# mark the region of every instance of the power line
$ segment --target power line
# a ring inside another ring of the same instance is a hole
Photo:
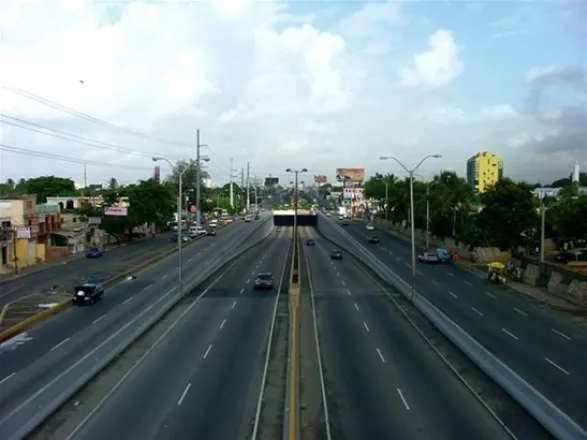
[[[127,153],[131,153],[149,157],[155,156],[159,153],[152,153],[125,147],[97,140],[67,132],[55,129],[28,121],[0,113],[0,117],[14,121],[17,121],[17,123],[0,119],[0,123],[8,125],[25,130],[61,139],[68,141],[101,149]],[[31,127],[38,127],[36,129]]]
[[[6,90],[52,108],[107,128],[114,131],[152,141],[169,145],[170,144],[184,147],[193,148],[193,146],[186,143],[182,143],[159,138],[120,126],[116,125],[112,123],[95,117],[55,102],[26,90],[10,86],[2,85],[1,87]]]
[[[126,169],[127,170],[150,171],[153,169],[146,167],[140,167],[125,165],[117,163],[101,162],[99,161],[87,160],[63,156],[56,154],[31,150],[4,144],[0,144],[0,150],[23,155],[38,157],[60,161],[74,163],[106,167]]]

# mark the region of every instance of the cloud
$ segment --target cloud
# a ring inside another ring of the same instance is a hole
[[[448,30],[439,30],[431,35],[428,40],[429,50],[413,56],[414,66],[409,68],[405,67],[400,70],[401,84],[406,87],[417,87],[432,88],[444,86],[456,79],[463,71],[464,65],[460,58],[462,49],[455,41],[452,31]]]
[[[484,108],[481,111],[481,117],[498,118],[512,118],[518,116],[516,110],[509,104],[502,104],[500,105],[496,105]]]

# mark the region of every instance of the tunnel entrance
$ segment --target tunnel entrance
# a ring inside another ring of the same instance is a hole
[[[294,218],[295,214],[294,210],[282,210],[278,211],[273,211],[273,221],[275,226],[294,226]],[[297,222],[298,226],[317,226],[318,216],[315,211],[300,209],[298,209],[297,216]]]

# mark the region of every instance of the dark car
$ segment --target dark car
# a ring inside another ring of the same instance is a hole
[[[271,273],[258,273],[254,281],[254,288],[257,289],[265,289],[269,290],[273,288],[273,278]]]
[[[343,255],[342,251],[338,250],[332,250],[330,256],[331,259],[336,260],[341,260],[343,259]]]
[[[217,233],[216,228],[208,228],[206,231],[206,235],[211,236],[216,236]]]
[[[347,226],[349,224],[347,220],[343,220],[342,222],[342,226]]]
[[[72,300],[74,304],[79,306],[86,305],[91,305],[98,301],[102,300],[104,295],[104,288],[99,282],[95,281],[86,281],[86,282],[79,284],[74,287],[74,295]]]
[[[307,239],[306,245],[309,246],[315,246],[315,241],[313,239],[309,239],[308,241]]]
[[[98,248],[89,248],[86,253],[86,258],[99,258],[103,256],[104,252],[102,249]]]
[[[379,236],[375,235],[370,235],[372,236],[368,237],[368,243],[373,244],[378,244],[380,243],[380,239]]]

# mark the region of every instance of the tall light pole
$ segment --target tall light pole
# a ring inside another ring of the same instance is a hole
[[[410,182],[410,213],[411,235],[412,270],[412,299],[416,288],[416,258],[415,235],[414,190],[413,191],[414,174],[425,161],[431,158],[441,158],[443,155],[437,154],[425,156],[414,168],[410,169],[403,164],[400,160],[393,156],[380,156],[380,160],[393,160],[397,163],[408,173]]]
[[[180,294],[183,294],[182,265],[182,209],[183,201],[182,203],[183,195],[182,189],[183,181],[182,183],[183,174],[189,170],[191,163],[183,170],[179,173],[178,192],[177,205],[178,227],[177,243],[178,249],[178,283]],[[170,165],[172,169],[176,167],[166,158],[162,157],[152,157],[153,162],[162,161],[166,162]]]
[[[203,156],[199,153],[202,147],[207,147],[207,145],[202,145],[200,142],[200,131],[198,128],[197,133],[196,161],[196,202],[197,206],[196,215],[196,224],[198,228],[201,227],[201,174],[201,161],[207,162],[210,160],[207,156]]]
[[[429,195],[430,183],[428,183],[426,189],[426,248],[427,250],[429,246],[430,224],[430,212]]]
[[[297,222],[298,202],[298,177],[299,173],[305,173],[309,171],[305,168],[300,169],[302,170],[295,170],[288,168],[286,172],[295,174],[294,189],[294,244],[297,239]]]

